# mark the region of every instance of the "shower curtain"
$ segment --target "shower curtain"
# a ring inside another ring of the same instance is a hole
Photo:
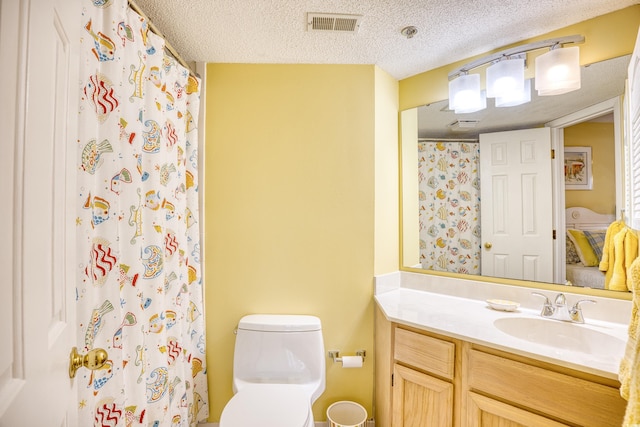
[[[84,0],[82,14],[81,65],[78,155],[77,232],[78,279],[77,295],[80,353],[101,347],[109,352],[106,364],[98,370],[80,369],[76,378],[79,394],[79,426],[192,426],[208,417],[204,326],[198,200],[198,135],[196,127],[199,110],[199,80],[165,52],[164,40],[150,31],[148,22],[129,8],[126,0]]]
[[[466,142],[432,141],[419,141],[418,146],[420,258],[422,268],[430,270],[471,274],[480,274],[480,217],[479,144]]]

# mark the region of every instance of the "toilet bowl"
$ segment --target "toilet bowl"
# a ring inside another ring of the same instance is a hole
[[[220,421],[220,427],[276,426],[281,427],[313,427],[314,423],[312,407],[313,402],[325,391],[325,360],[321,326],[321,322],[317,317],[304,315],[286,315],[256,314],[243,317],[238,324],[234,354],[233,389],[235,393],[223,410]]]

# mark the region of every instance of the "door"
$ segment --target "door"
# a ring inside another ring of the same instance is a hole
[[[4,207],[0,211],[0,232],[3,240],[1,261],[3,270],[2,293],[0,314],[2,347],[0,354],[0,426],[75,426],[77,403],[75,386],[68,373],[69,351],[76,341],[75,318],[75,179],[77,94],[80,6],[76,0],[0,0],[0,63],[2,92],[4,97],[1,115],[0,189]]]
[[[481,272],[483,276],[501,277],[546,282],[553,282],[553,220],[551,154],[551,136],[549,127],[484,134],[480,135],[481,227]]]
[[[640,229],[640,30],[637,36],[636,42],[629,66],[628,71],[628,85],[626,94],[627,106],[627,118],[626,122],[628,139],[627,144],[626,166],[628,170],[626,189],[627,197],[626,199],[627,223],[632,229]]]

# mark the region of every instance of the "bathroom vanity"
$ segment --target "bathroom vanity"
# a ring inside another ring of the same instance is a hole
[[[564,322],[540,319],[535,309],[522,308],[514,312],[493,311],[481,300],[401,288],[376,295],[376,424],[383,427],[436,426],[440,427],[495,426],[621,426],[627,401],[620,397],[617,369],[624,352],[626,329],[625,324],[591,319],[586,311],[587,324],[577,326],[576,331],[588,330],[594,347],[580,347],[580,338],[570,336],[573,327]],[[495,326],[513,321],[518,325],[536,325],[539,321],[548,322],[549,337],[561,337],[561,341],[539,344],[537,336],[524,334],[515,337]]]

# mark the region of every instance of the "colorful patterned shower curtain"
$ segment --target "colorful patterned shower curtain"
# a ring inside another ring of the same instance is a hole
[[[149,31],[148,23],[128,7],[126,0],[84,0],[82,17],[81,64],[81,95],[79,116],[77,224],[79,265],[77,294],[80,353],[103,347],[108,353],[108,360],[103,368],[93,371],[81,369],[76,378],[79,391],[79,426],[193,426],[208,416],[200,242],[198,200],[198,136],[196,125],[199,112],[199,80],[165,53],[164,40]]]
[[[464,142],[422,141],[418,143],[419,175],[420,261],[423,269],[470,274],[480,274],[480,217],[479,144]]]

